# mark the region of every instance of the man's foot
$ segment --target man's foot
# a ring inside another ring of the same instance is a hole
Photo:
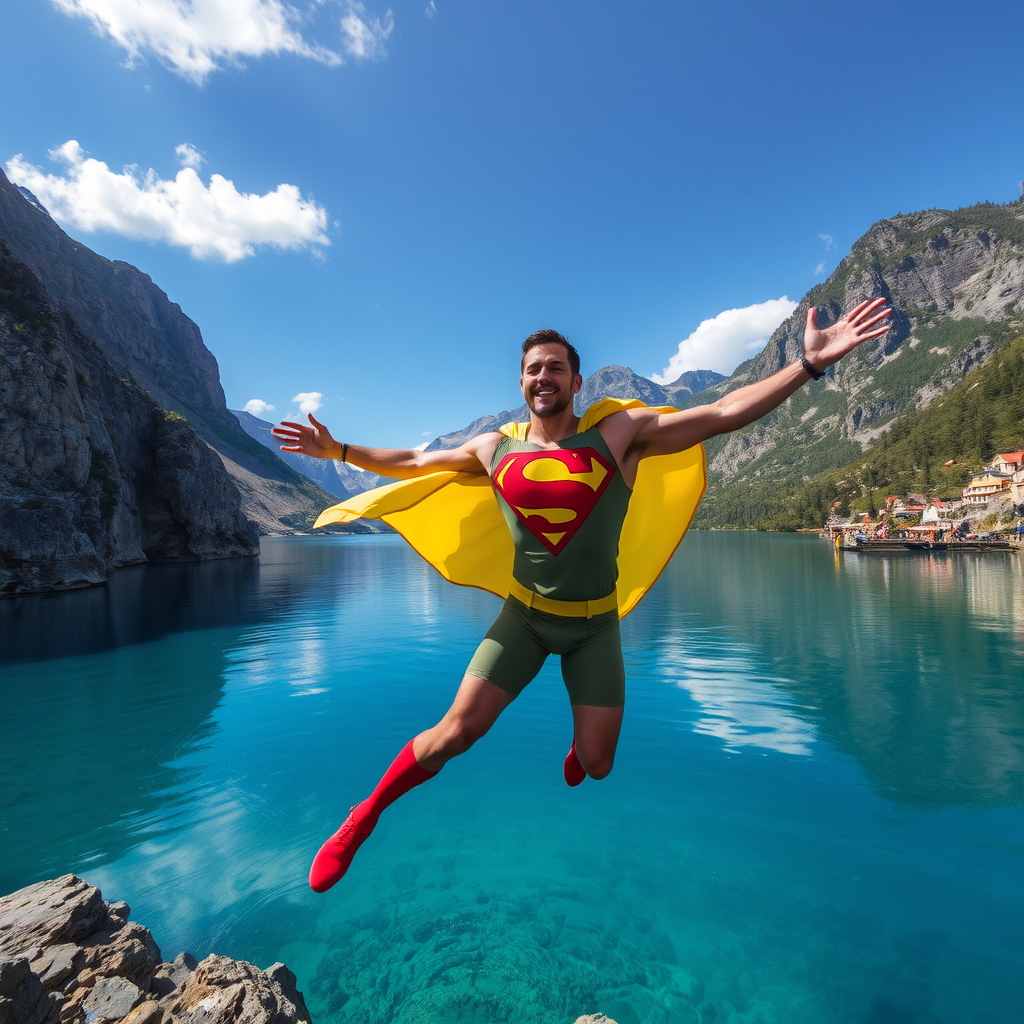
[[[568,754],[565,759],[563,767],[563,773],[566,783],[571,787],[578,786],[587,777],[587,773],[581,764],[576,754],[575,741],[574,741]]]
[[[309,886],[318,893],[325,892],[339,881],[347,871],[356,852],[372,831],[375,823],[357,816],[359,809],[358,805],[350,809],[350,813],[338,831],[323,844],[313,861],[309,876]]]

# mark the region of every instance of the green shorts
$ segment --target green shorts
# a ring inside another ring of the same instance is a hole
[[[510,596],[472,658],[466,673],[489,681],[516,697],[538,673],[549,654],[560,654],[562,674],[572,705],[619,707],[624,706],[625,676],[621,647],[618,611],[614,610],[589,618],[560,616],[532,609]]]

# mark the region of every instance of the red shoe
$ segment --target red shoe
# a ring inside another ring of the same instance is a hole
[[[347,871],[356,852],[373,830],[375,823],[354,817],[358,806],[350,808],[350,813],[338,831],[323,844],[313,861],[309,876],[309,885],[317,893],[325,892],[338,882]]]
[[[574,741],[568,754],[565,759],[563,767],[563,775],[566,782],[570,787],[578,786],[587,777],[587,773],[581,764],[576,753],[575,742]]]

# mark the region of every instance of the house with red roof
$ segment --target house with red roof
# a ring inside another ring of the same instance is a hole
[[[1024,449],[1012,452],[1000,453],[996,455],[990,468],[997,472],[1011,475],[1024,467]]]

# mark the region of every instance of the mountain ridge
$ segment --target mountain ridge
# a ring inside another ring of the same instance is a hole
[[[113,365],[136,380],[160,407],[185,417],[215,452],[241,494],[245,512],[264,533],[288,533],[307,529],[321,509],[332,502],[329,495],[250,438],[227,408],[216,359],[204,343],[200,329],[144,272],[125,262],[108,260],[66,234],[33,197],[29,197],[0,170],[0,235],[13,257],[38,276],[51,301],[71,316],[81,331],[98,343]]]

